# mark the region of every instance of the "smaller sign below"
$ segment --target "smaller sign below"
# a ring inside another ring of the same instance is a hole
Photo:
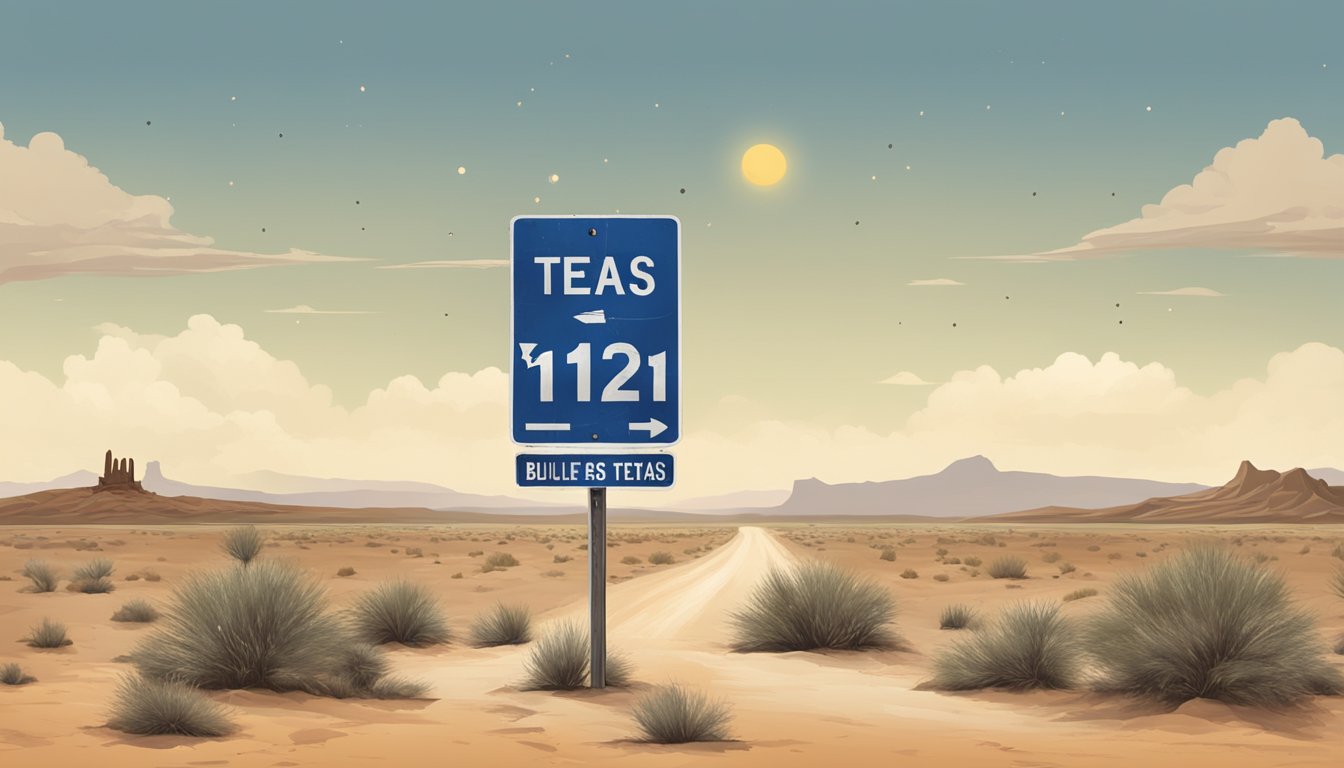
[[[516,462],[516,483],[522,487],[582,487],[597,488],[622,487],[667,488],[674,484],[674,463],[672,454],[653,454],[518,454]]]

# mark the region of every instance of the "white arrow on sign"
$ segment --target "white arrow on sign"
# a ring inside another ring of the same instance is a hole
[[[590,311],[583,312],[574,316],[575,319],[584,324],[605,324],[606,319],[604,310],[599,309]]]
[[[651,418],[649,421],[640,423],[630,423],[628,428],[632,431],[648,431],[650,438],[657,436],[667,429],[667,425],[655,418]]]

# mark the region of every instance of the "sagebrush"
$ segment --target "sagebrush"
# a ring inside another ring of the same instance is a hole
[[[1209,698],[1240,705],[1285,706],[1313,695],[1338,695],[1344,691],[1344,677],[1323,658],[1324,650],[1311,615],[1295,605],[1281,576],[1222,547],[1201,544],[1139,574],[1122,576],[1110,591],[1106,608],[1093,622],[1087,634],[1088,645],[1104,676],[1100,689],[1154,698],[1174,705],[1195,698]]]
[[[774,652],[821,649],[861,650],[894,648],[901,642],[890,626],[896,611],[894,600],[885,588],[873,581],[859,577],[832,564],[813,562],[789,570],[777,569],[770,571],[757,586],[743,608],[729,615],[734,631],[733,649],[744,652]]]

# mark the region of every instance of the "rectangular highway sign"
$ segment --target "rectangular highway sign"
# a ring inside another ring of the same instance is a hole
[[[662,453],[624,454],[586,454],[519,454],[516,460],[516,484],[521,487],[597,487],[668,488],[674,484],[674,464],[673,455]]]
[[[658,447],[677,443],[681,435],[680,221],[673,216],[518,216],[511,223],[512,316],[511,379],[512,439],[518,444],[535,446]],[[610,483],[586,483],[595,487]]]

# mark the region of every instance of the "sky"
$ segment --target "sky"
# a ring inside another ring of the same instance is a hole
[[[1333,33],[1344,19],[1338,3],[843,3],[787,10],[776,3],[200,4],[134,3],[7,6],[0,36],[0,256],[0,457],[9,480],[41,480],[100,465],[103,450],[160,462],[171,478],[212,483],[258,469],[323,476],[426,480],[477,493],[522,493],[513,487],[506,398],[509,356],[508,221],[518,214],[673,214],[683,222],[684,439],[677,447],[678,485],[662,499],[788,486],[795,479],[880,480],[919,474],[979,452],[1003,468],[1221,483],[1244,457],[1271,466],[1344,466],[1344,443],[1325,439],[1344,425],[1344,156],[1344,64]],[[754,143],[776,144],[789,159],[786,177],[768,188],[744,180],[739,159]]]

